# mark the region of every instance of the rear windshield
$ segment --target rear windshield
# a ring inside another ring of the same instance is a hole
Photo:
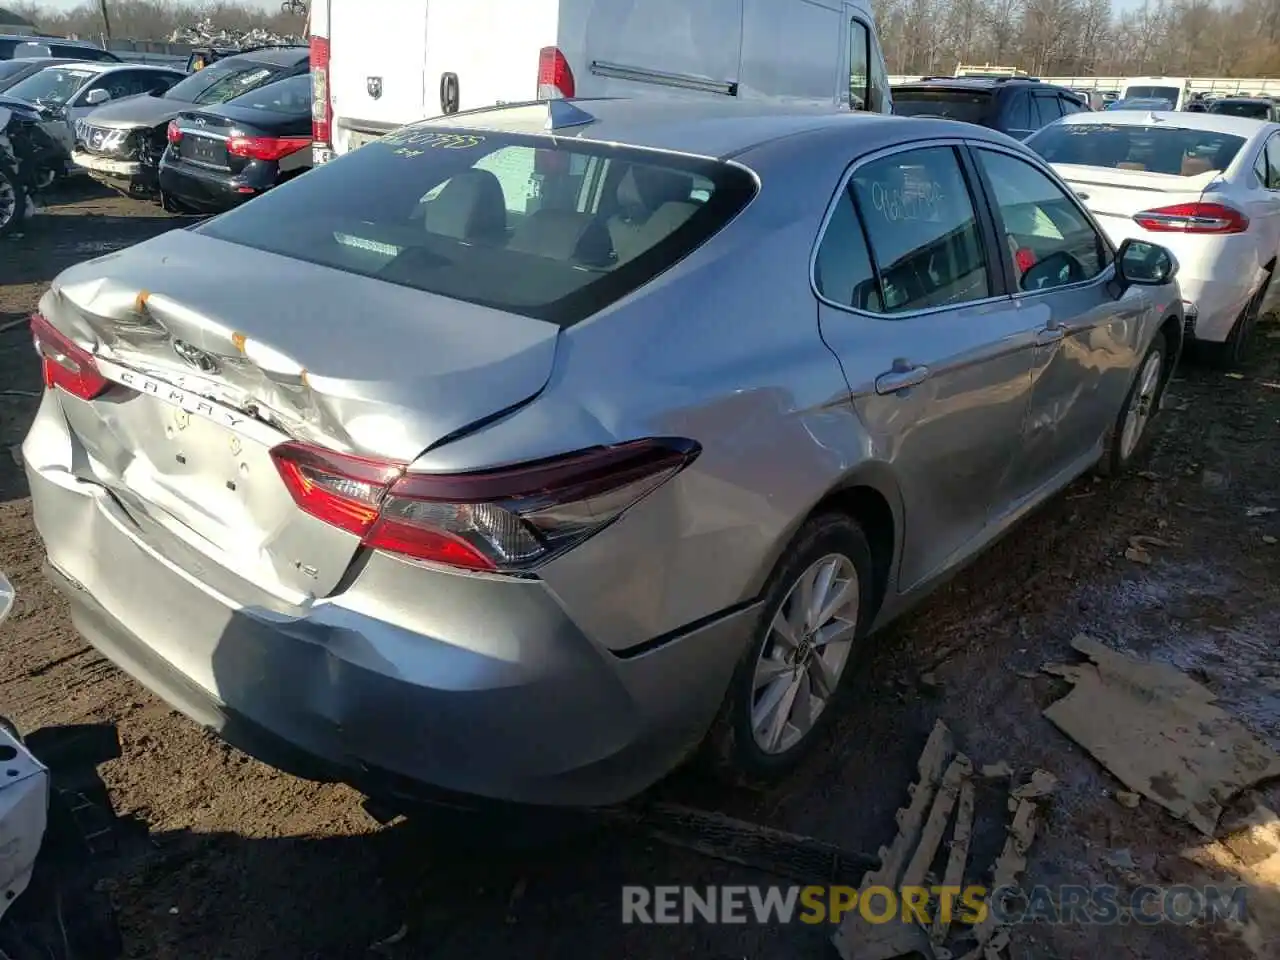
[[[411,126],[360,148],[195,229],[218,239],[566,326],[584,319],[665,271],[723,227],[755,194],[755,179],[744,169],[715,161],[562,139],[555,147],[547,137]]]
[[[990,105],[990,94],[986,92],[941,89],[919,90],[896,90],[893,95],[893,113],[906,116],[933,116],[978,124],[987,117]]]
[[[1172,104],[1176,104],[1180,93],[1179,87],[1173,86],[1150,85],[1143,85],[1139,86],[1130,86],[1125,89],[1124,99],[1163,99],[1168,101]]]
[[[274,64],[236,58],[231,58],[218,62],[184,78],[162,95],[166,99],[205,105],[222,103],[268,83],[275,79],[283,72],[283,68]]]
[[[1208,107],[1208,112],[1212,113],[1259,119],[1269,119],[1271,105],[1264,102],[1230,101],[1220,101],[1212,104]]]
[[[1228,134],[1163,126],[1142,126],[1098,124],[1058,124],[1038,131],[1026,143],[1049,162],[1133,170],[1196,177],[1211,170],[1225,171],[1245,142],[1244,138]]]
[[[311,109],[312,95],[311,78],[309,73],[304,73],[282,80],[275,81],[235,98],[229,102],[229,106],[250,108],[291,115],[309,113]]]

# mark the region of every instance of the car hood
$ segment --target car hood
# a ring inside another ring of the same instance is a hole
[[[144,94],[101,105],[87,116],[87,120],[97,126],[125,128],[156,126],[174,118],[177,114],[192,105],[182,101]]]

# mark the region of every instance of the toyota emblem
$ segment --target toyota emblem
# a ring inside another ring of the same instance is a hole
[[[366,88],[370,97],[374,99],[379,99],[383,91],[383,82],[381,77],[369,76],[366,81]]]
[[[218,364],[213,355],[185,341],[175,339],[172,344],[175,354],[188,365],[205,373],[212,373],[218,371]]]

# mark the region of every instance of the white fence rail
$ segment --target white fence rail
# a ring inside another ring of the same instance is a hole
[[[1258,94],[1280,96],[1280,78],[1196,78],[1187,78],[1190,91],[1223,94]],[[1063,76],[1055,77],[1045,76],[1037,78],[1043,82],[1073,88],[1103,91],[1107,90],[1122,91],[1130,77],[1077,76]],[[891,85],[919,81],[921,76],[895,75],[888,78]]]

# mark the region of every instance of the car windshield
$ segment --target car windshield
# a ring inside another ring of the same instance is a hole
[[[974,123],[980,122],[987,114],[990,103],[990,94],[985,92],[945,89],[905,89],[893,91],[893,113],[905,116],[932,116]]]
[[[1177,101],[1180,91],[1176,86],[1152,85],[1127,86],[1124,93],[1124,99],[1128,100],[1139,99],[1163,99],[1174,105]]]
[[[63,105],[87,82],[98,74],[94,71],[69,67],[49,67],[21,80],[6,91],[6,95],[34,103]]]
[[[229,101],[229,106],[263,110],[285,114],[307,113],[311,110],[312,90],[310,74],[304,73],[282,80],[269,83]]]
[[[1268,119],[1270,115],[1271,105],[1265,102],[1251,101],[1217,101],[1209,107],[1209,112],[1219,114],[1259,119]]]
[[[1027,144],[1050,163],[1071,164],[1160,173],[1181,176],[1197,176],[1213,170],[1225,171],[1246,141],[1242,137],[1216,132],[1165,126],[1145,126],[1095,123],[1081,124],[1062,123],[1045,128],[1028,139]]]
[[[719,231],[755,194],[755,179],[739,166],[685,156],[563,139],[415,125],[395,131],[194,229],[211,237],[340,270],[564,325],[581,320],[651,280]]]
[[[268,83],[282,72],[283,68],[277,65],[233,57],[215,63],[180,81],[163,94],[163,98],[202,105],[223,103]]]
[[[0,86],[10,78],[18,75],[30,69],[29,64],[20,60],[6,60],[0,62]]]

